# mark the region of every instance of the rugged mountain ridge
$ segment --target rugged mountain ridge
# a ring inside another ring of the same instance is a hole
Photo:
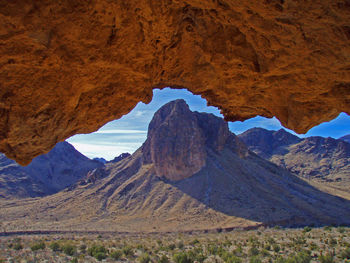
[[[60,142],[48,153],[34,159],[29,165],[24,167],[18,164],[13,160],[6,158],[4,154],[0,154],[0,196],[7,198],[13,197],[17,198],[42,196],[55,193],[75,183],[83,178],[89,171],[102,166],[102,164],[96,161],[91,160],[76,150],[72,145],[67,142]]]
[[[157,111],[149,126],[147,141],[135,153],[116,163],[110,163],[89,173],[88,178],[61,192],[32,202],[22,201],[18,204],[7,203],[0,205],[0,220],[4,220],[10,229],[29,221],[28,228],[66,229],[73,227],[77,229],[96,229],[124,231],[169,231],[253,226],[263,224],[271,225],[276,224],[291,226],[313,224],[346,224],[350,222],[349,200],[330,195],[319,190],[287,171],[251,152],[238,138],[228,130],[227,123],[222,119],[211,114],[191,112],[184,100],[177,100],[167,104]]]
[[[342,139],[327,138],[316,136],[305,138],[299,138],[283,130],[277,131],[271,131],[260,128],[253,128],[237,136],[247,145],[247,147],[260,156],[267,159],[280,166],[301,177],[322,182],[332,183],[336,186],[341,188],[348,189],[350,185],[350,144]],[[285,139],[281,140],[279,134],[283,134]]]
[[[343,140],[347,142],[350,143],[350,134],[348,135],[346,135],[338,139]]]

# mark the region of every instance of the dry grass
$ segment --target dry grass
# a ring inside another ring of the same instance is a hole
[[[350,262],[350,229],[343,227],[326,227],[322,228],[289,229],[265,228],[249,231],[235,231],[224,233],[199,233],[195,234],[183,233],[151,234],[107,234],[103,236],[93,235],[73,235],[69,234],[63,235],[35,236],[4,237],[0,238],[0,262],[99,262],[98,258],[106,262],[179,262],[183,263],[190,262],[296,262]]]

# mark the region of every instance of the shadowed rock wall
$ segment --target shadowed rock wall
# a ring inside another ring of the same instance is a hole
[[[96,130],[107,122],[119,118],[133,109],[139,101],[150,102],[152,98],[152,89],[165,87],[184,88],[207,99],[208,104],[219,107],[227,120],[242,120],[259,115],[267,117],[276,116],[284,126],[299,132],[304,132],[321,122],[333,119],[341,112],[350,113],[350,0],[248,0],[244,1],[232,0],[163,0],[159,1],[133,0],[124,1],[100,0],[91,1],[23,0],[0,2],[0,151],[22,164],[27,164],[32,158],[51,149],[57,142],[78,133],[88,133]]]

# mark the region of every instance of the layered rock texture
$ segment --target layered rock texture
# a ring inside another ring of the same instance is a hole
[[[85,177],[88,171],[95,169],[102,166],[102,164],[96,161],[91,160],[77,151],[73,146],[66,142],[61,142],[56,145],[49,153],[35,158],[30,165],[23,167],[18,164],[14,161],[7,158],[2,154],[0,154],[0,197],[5,198],[13,198],[34,197],[47,195],[55,193],[75,183]]]
[[[208,99],[208,104],[219,107],[227,120],[243,120],[258,115],[269,117],[275,116],[287,127],[301,133],[322,122],[333,119],[341,112],[350,113],[350,44],[350,0],[320,0],[312,1],[290,0],[211,0],[111,1],[107,0],[87,1],[37,1],[15,0],[0,2],[0,151],[22,164],[28,164],[35,156],[49,151],[58,142],[75,134],[95,131],[107,122],[127,114],[139,101],[148,102],[152,99],[152,89],[166,87],[185,88]]]
[[[349,191],[350,187],[350,144],[342,139],[338,139],[319,137],[310,137],[302,139],[289,133],[282,129],[278,131],[271,131],[260,128],[253,128],[238,136],[248,147],[251,150],[260,156],[280,166],[301,177],[311,180],[316,180],[322,182],[327,182],[336,187],[344,190]]]
[[[146,142],[133,154],[115,163],[110,163],[89,173],[87,177],[76,185],[54,195],[33,201],[23,200],[16,203],[0,202],[0,219],[8,230],[15,229],[26,224],[27,229],[68,229],[83,230],[90,229],[124,231],[163,231],[200,230],[216,228],[228,228],[278,224],[289,226],[332,224],[350,224],[350,201],[322,192],[286,170],[250,152],[238,138],[228,130],[227,123],[222,119],[211,114],[191,112],[183,100],[177,100],[167,104],[158,111],[150,123]],[[197,138],[189,136],[189,132]]]

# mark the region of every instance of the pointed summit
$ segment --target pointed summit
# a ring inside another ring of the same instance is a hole
[[[189,107],[184,100],[180,99],[167,103],[157,111],[149,125],[148,136],[146,141],[142,148],[145,163],[154,163],[155,171],[158,176],[165,177],[170,180],[180,180],[191,176],[202,169],[205,165],[208,151],[219,151],[223,149],[226,144],[230,144],[230,147],[234,149],[236,145],[235,136],[229,131],[227,123],[223,119],[211,114],[194,112],[190,111]]]

